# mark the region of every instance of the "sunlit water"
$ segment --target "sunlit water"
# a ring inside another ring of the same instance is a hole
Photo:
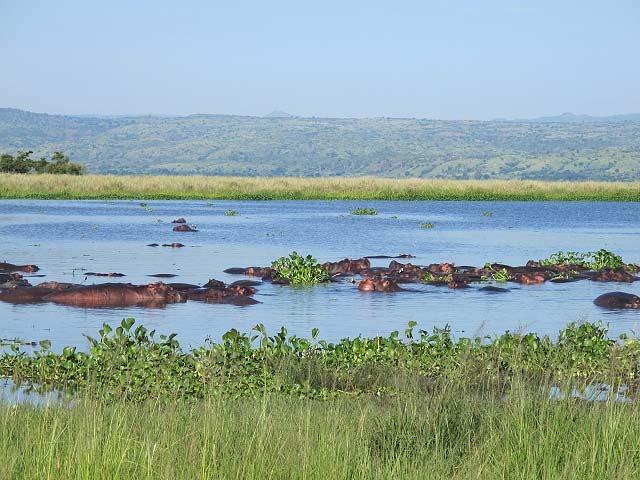
[[[108,281],[146,283],[154,280],[147,274],[176,273],[175,281],[202,284],[212,277],[227,282],[245,278],[222,273],[228,267],[269,265],[272,260],[295,250],[325,261],[365,255],[411,253],[418,257],[409,261],[419,264],[448,261],[461,265],[481,265],[488,260],[518,265],[560,250],[611,250],[634,262],[640,261],[640,205],[635,203],[577,202],[440,202],[250,201],[148,201],[146,207],[137,201],[0,201],[0,261],[39,264],[43,277],[29,279],[34,285],[46,279],[87,284]],[[245,332],[257,323],[263,323],[271,333],[284,324],[292,334],[307,335],[317,326],[323,338],[334,340],[347,336],[384,334],[403,329],[411,319],[424,329],[449,324],[456,335],[490,335],[512,330],[554,335],[570,321],[602,321],[609,324],[611,335],[634,332],[640,324],[640,311],[609,312],[594,306],[592,300],[604,292],[617,290],[639,294],[640,284],[582,282],[525,286],[510,284],[511,293],[487,295],[476,288],[456,291],[441,287],[406,284],[407,291],[391,294],[362,293],[346,282],[301,289],[265,283],[258,288],[258,305],[243,307],[192,302],[170,305],[162,309],[84,309],[50,304],[14,305],[0,302],[0,337],[51,341],[55,351],[68,344],[86,348],[86,335],[95,336],[103,322],[115,323],[126,317],[135,317],[137,321],[162,333],[176,332],[183,346],[198,346],[208,337],[217,339],[231,327]],[[171,220],[180,216],[198,225],[198,233],[172,233]],[[121,279],[85,278],[83,271],[125,273]],[[376,216],[352,216],[348,213],[358,206],[374,207],[381,213]],[[188,246],[180,249],[146,247],[148,243],[181,242]],[[240,216],[223,216],[227,209],[239,210]],[[419,228],[422,221],[436,224],[432,229]],[[390,260],[375,260],[374,265],[387,265]]]

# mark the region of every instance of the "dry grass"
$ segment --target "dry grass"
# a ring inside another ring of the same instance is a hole
[[[203,176],[126,176],[104,175],[68,176],[64,175],[0,174],[0,198],[79,199],[281,199],[430,200],[581,200],[640,201],[640,182],[552,182],[521,180],[454,180],[432,179],[390,179],[366,177],[303,178],[289,177],[225,177]]]

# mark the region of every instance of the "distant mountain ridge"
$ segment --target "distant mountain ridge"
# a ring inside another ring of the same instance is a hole
[[[528,120],[460,121],[398,118],[311,118],[297,117],[278,111],[267,117],[199,114],[184,116],[98,116],[52,115],[7,108],[0,108],[0,153],[29,149],[37,155],[47,155],[56,150],[64,150],[74,160],[85,164],[90,172],[113,173],[330,176],[363,176],[442,178],[502,178],[596,180],[640,180],[640,114],[593,117],[569,114]]]
[[[514,121],[523,122],[556,123],[600,123],[623,122],[629,121],[634,122],[640,121],[640,113],[621,114],[606,116],[595,116],[575,114],[568,112],[554,116],[546,116],[528,119],[518,119]]]

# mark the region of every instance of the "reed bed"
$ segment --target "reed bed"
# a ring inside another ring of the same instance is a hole
[[[527,180],[455,180],[433,179],[394,179],[363,177],[300,178],[292,177],[226,177],[204,176],[132,176],[98,175],[75,176],[44,174],[0,174],[0,198],[45,199],[215,199],[258,200],[282,199],[353,200],[568,200],[633,201],[640,201],[640,182],[551,182]]]

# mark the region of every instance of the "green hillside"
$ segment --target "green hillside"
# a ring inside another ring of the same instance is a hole
[[[120,173],[321,176],[347,175],[354,176],[366,175],[387,177],[563,179],[576,180],[638,180],[640,176],[640,121],[633,116],[573,121],[517,121],[452,121],[389,118],[347,119],[197,115],[182,117],[143,116],[135,117],[87,117],[39,114],[12,109],[0,109],[0,153],[31,149],[38,155],[60,150],[70,155],[72,160],[85,164],[91,173]]]

